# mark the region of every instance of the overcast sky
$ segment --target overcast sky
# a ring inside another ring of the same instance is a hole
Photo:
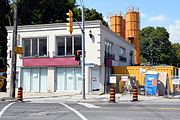
[[[92,8],[96,9],[98,12],[102,13],[105,19],[108,20],[109,20],[109,16],[114,14],[114,12],[118,13],[123,12],[121,13],[125,14],[128,7],[130,6],[134,6],[135,9],[139,9],[140,15],[141,13],[141,18],[140,23],[141,29],[148,26],[152,26],[157,27],[155,26],[165,27],[168,31],[170,34],[170,41],[177,43],[177,42],[180,43],[180,0],[84,0],[84,6],[91,9]],[[81,0],[77,0],[77,2],[79,1]]]

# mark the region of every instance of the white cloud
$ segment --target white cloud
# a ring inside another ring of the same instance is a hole
[[[167,19],[167,16],[163,14],[159,14],[161,15],[151,17],[149,20],[152,22],[161,22]]]
[[[149,17],[146,15],[148,14],[141,13],[140,15],[142,19],[145,18]]]
[[[170,40],[175,43],[180,43],[180,20],[177,20],[175,21],[171,24],[169,26],[169,31],[168,29],[170,36]]]

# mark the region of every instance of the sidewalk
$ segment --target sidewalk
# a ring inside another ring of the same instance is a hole
[[[58,92],[56,93],[24,93],[23,96],[23,101],[54,101],[71,102],[77,102],[81,101],[92,102],[108,102],[110,98],[110,95],[108,94],[98,95],[100,94],[86,94],[85,97],[86,98],[85,101],[80,93],[71,92],[67,93],[63,92]],[[146,96],[138,95],[138,101],[155,101],[173,101],[173,99],[166,98],[163,96]],[[125,101],[126,102],[128,101],[132,101],[132,94],[124,95],[120,94],[116,94],[116,102],[121,102]],[[0,92],[0,101],[14,101],[17,99],[10,99],[9,97],[9,93]],[[180,102],[180,99],[178,99],[179,100]]]

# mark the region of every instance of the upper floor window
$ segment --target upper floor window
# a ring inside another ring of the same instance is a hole
[[[23,43],[24,57],[31,57],[36,56],[34,57],[43,56],[47,56],[47,38],[43,37],[39,37],[41,38],[23,38],[22,41]]]
[[[128,61],[127,60],[126,56],[125,52],[126,54],[126,49],[122,47],[119,47],[118,51],[119,57],[119,61],[124,62]]]
[[[119,47],[119,51],[117,52],[119,52],[119,56],[124,56],[125,55],[126,49],[122,47]]]
[[[109,54],[112,54],[112,48],[113,44],[111,42],[105,41],[105,52]]]
[[[73,53],[77,50],[81,50],[82,48],[81,36],[57,36],[56,39],[56,55],[59,56],[70,56],[75,54]]]

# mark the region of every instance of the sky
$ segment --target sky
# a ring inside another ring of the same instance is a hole
[[[170,41],[174,43],[180,43],[180,0],[84,0],[84,6],[91,9],[92,8],[96,9],[96,11],[103,14],[105,20],[109,21],[109,16],[114,14],[115,13],[123,13],[125,16],[127,9],[131,6],[132,6],[137,10],[139,10],[140,14],[140,29],[141,29],[148,26],[159,27],[165,27],[169,33],[170,35]],[[77,2],[81,0],[76,0]]]

